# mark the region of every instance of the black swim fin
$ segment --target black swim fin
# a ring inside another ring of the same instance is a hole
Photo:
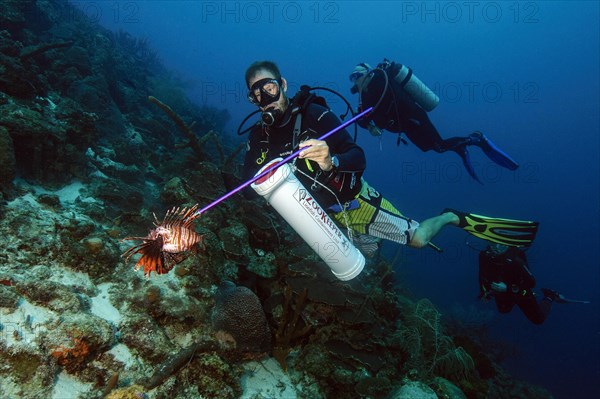
[[[523,247],[531,246],[537,234],[539,223],[534,221],[525,221],[491,217],[458,211],[453,209],[447,208],[441,213],[451,212],[457,215],[459,219],[459,227],[471,234],[479,238],[492,242],[508,246]]]
[[[542,288],[541,290],[545,298],[547,298],[554,302],[559,303],[572,303],[589,304],[590,302],[591,301],[570,299],[565,297],[554,290],[549,289],[545,288]]]
[[[520,165],[511,157],[503,151],[497,147],[494,143],[479,131],[474,131],[469,137],[471,145],[475,145],[481,148],[488,158],[497,164],[501,166],[510,170],[516,170]]]

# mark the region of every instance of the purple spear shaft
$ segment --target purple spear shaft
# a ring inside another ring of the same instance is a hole
[[[270,168],[253,177],[236,188],[225,194],[203,208],[195,212],[191,217],[194,218],[198,217],[203,213],[213,207],[227,199],[253,183],[264,176],[273,171],[277,168],[288,162],[299,155],[302,150],[299,149],[274,165]],[[323,140],[348,126],[372,111],[372,107],[369,108],[343,123],[339,126],[321,136],[318,140]]]

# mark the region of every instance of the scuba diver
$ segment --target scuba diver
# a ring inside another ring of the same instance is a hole
[[[488,245],[488,247],[479,253],[479,275],[480,299],[488,300],[493,297],[499,313],[509,313],[515,305],[519,307],[528,320],[537,325],[542,324],[546,319],[553,303],[588,303],[590,302],[568,299],[554,290],[542,288],[543,298],[538,302],[533,291],[536,282],[528,267],[527,259],[524,250],[515,247],[498,244]]]
[[[359,122],[360,126],[368,130],[372,135],[380,136],[383,129],[398,134],[398,143],[408,144],[402,137],[402,133],[423,152],[433,150],[439,153],[454,151],[460,156],[466,169],[471,177],[479,183],[483,184],[474,171],[467,146],[478,146],[495,163],[510,170],[516,170],[519,165],[481,132],[476,131],[465,137],[454,137],[443,139],[426,114],[435,108],[439,102],[438,96],[419,80],[407,66],[385,60],[374,69],[365,63],[361,63],[356,66],[349,77],[353,85],[350,92],[359,94],[359,112],[370,107],[374,108],[368,118]]]
[[[538,228],[537,222],[492,218],[449,209],[420,223],[405,216],[362,178],[366,165],[366,159],[362,148],[357,145],[346,130],[342,129],[323,140],[317,139],[324,134],[340,126],[340,120],[329,108],[312,101],[305,101],[312,97],[298,94],[290,99],[287,95],[287,81],[282,76],[276,64],[270,61],[258,61],[249,66],[245,75],[249,101],[258,107],[261,114],[261,121],[251,126],[244,163],[244,177],[250,180],[266,163],[279,157],[284,158],[300,148],[300,154],[291,162],[293,172],[319,205],[340,225],[348,228],[349,233],[358,238],[364,235],[392,241],[418,248],[429,245],[432,238],[446,225],[455,225],[474,235],[496,242],[520,246],[531,245]],[[371,240],[368,249],[359,248],[366,252],[377,247]],[[368,257],[374,255],[362,252]]]

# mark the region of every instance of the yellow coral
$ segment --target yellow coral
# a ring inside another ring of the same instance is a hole
[[[105,399],[139,399],[144,396],[144,388],[138,385],[134,385],[124,388],[120,388],[112,391]]]

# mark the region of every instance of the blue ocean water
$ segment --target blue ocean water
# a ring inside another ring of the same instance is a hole
[[[597,2],[549,2],[543,1],[505,2],[402,1],[396,2],[323,1],[319,2],[255,1],[78,1],[74,3],[105,27],[148,38],[167,66],[177,71],[190,84],[189,95],[196,102],[228,109],[232,117],[226,134],[234,135],[238,124],[254,108],[245,100],[244,71],[252,61],[267,59],[277,62],[293,93],[302,84],[327,86],[350,97],[348,75],[358,61],[375,65],[385,57],[407,65],[441,97],[440,105],[429,115],[444,138],[481,130],[522,165],[515,173],[499,168],[476,149],[471,152],[475,166],[484,183],[483,187],[469,178],[456,154],[421,153],[414,145],[396,145],[396,137],[386,133],[380,141],[361,130],[358,141],[368,156],[367,180],[408,215],[420,221],[449,207],[497,216],[541,221],[540,233],[528,256],[539,287],[551,287],[570,297],[591,300],[589,305],[555,305],[548,320],[541,326],[532,326],[517,309],[507,315],[496,314],[493,305],[477,302],[477,253],[464,245],[465,233],[453,228],[443,232],[435,242],[446,250],[443,254],[405,249],[397,271],[415,295],[429,298],[448,315],[460,308],[492,312],[490,327],[495,337],[517,346],[520,354],[505,363],[514,376],[549,388],[557,399],[600,397],[600,321],[599,228],[600,217],[599,34],[600,9]],[[332,97],[329,104],[343,112],[341,102]],[[393,256],[398,246],[386,245],[386,252]]]

